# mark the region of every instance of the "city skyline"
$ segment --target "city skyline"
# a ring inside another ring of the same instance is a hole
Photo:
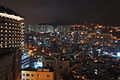
[[[4,0],[0,2],[0,80],[120,80],[120,35],[119,37],[120,31],[120,25],[119,21],[120,17],[119,4],[117,0],[112,1],[94,0],[55,0],[49,1],[51,0],[41,0],[37,1],[33,0],[25,1],[21,0],[17,1],[13,0],[9,1],[8,0]]]

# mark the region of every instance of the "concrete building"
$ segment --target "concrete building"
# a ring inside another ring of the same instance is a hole
[[[24,18],[23,18],[15,12],[8,8],[7,8],[0,4],[0,80],[20,80],[21,78],[21,63],[22,47],[24,45],[21,45],[24,39],[24,35],[23,37],[24,31],[23,22]]]
[[[23,70],[22,73],[22,79],[20,80],[54,80],[54,72],[50,72],[49,69],[39,69],[35,71],[27,70]]]
[[[47,25],[35,24],[26,24],[25,27],[26,25],[25,30],[30,32],[33,31],[40,33],[53,33],[53,26],[51,25]]]
[[[55,80],[60,80],[64,78],[68,78],[68,77],[70,73],[70,67],[69,66],[70,64],[68,60],[62,61],[58,59],[53,60],[55,59],[45,59],[44,62],[44,66],[46,66],[53,70],[55,73]]]
[[[30,57],[29,52],[24,52],[22,56],[22,69],[28,68],[30,65]]]

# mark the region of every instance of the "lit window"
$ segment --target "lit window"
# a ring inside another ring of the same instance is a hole
[[[11,45],[8,46],[11,47]]]
[[[6,47],[7,47],[6,43],[5,46]]]
[[[0,27],[3,28],[3,26]]]
[[[3,47],[1,44],[1,49]]]
[[[4,31],[7,32],[7,30]]]

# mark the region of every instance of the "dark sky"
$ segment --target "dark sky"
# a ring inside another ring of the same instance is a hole
[[[53,22],[60,23],[77,23],[86,21],[87,22],[92,22],[106,24],[110,24],[115,25],[120,24],[120,6],[119,2],[120,0],[2,0],[2,3],[8,7],[12,8],[12,9],[17,11],[20,14],[26,18],[26,22],[31,23],[55,23]]]

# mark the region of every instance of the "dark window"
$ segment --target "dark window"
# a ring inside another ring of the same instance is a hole
[[[35,75],[31,74],[32,77]]]
[[[25,74],[22,75],[25,76]]]
[[[26,76],[30,76],[30,74],[26,74]]]
[[[50,75],[47,75],[47,77],[50,77]]]
[[[39,78],[39,75],[38,76]]]
[[[60,69],[62,69],[62,66],[60,66]]]

